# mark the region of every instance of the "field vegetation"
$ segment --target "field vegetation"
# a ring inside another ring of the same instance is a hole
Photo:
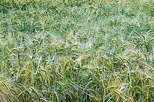
[[[153,102],[154,100],[154,21],[154,8],[152,0],[0,0],[0,102]]]

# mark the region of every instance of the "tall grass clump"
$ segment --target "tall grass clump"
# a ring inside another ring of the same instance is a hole
[[[0,0],[0,102],[154,102],[154,49],[153,4],[152,0],[75,0]]]

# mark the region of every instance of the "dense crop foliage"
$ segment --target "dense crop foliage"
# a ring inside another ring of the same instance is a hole
[[[153,2],[149,0],[0,0],[0,102],[153,102],[154,98],[154,19]]]

